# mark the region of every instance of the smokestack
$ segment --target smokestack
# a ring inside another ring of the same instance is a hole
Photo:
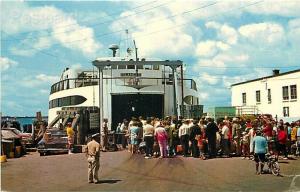
[[[274,69],[273,72],[273,76],[279,75],[280,71],[279,69]]]
[[[113,52],[113,57],[117,56],[116,55],[116,51],[119,49],[118,45],[114,44],[113,44],[109,46],[109,50],[110,48]]]

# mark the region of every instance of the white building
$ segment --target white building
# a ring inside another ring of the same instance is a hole
[[[232,106],[237,107],[237,114],[249,114],[253,113],[260,114],[270,114],[274,117],[288,121],[292,121],[300,118],[300,99],[299,97],[300,93],[299,89],[300,85],[300,69],[295,70],[283,73],[279,73],[279,70],[273,70],[273,75],[238,83],[231,85],[232,98],[231,99]]]

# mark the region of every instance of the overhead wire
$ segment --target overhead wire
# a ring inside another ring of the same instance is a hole
[[[215,2],[197,8],[192,10],[187,11],[169,16],[161,18],[159,18],[153,21],[144,23],[142,24],[132,26],[126,29],[133,29],[139,27],[148,25],[152,23],[160,22],[160,21],[168,19],[179,16],[185,14],[190,13],[190,12],[205,8],[212,6],[216,4],[216,2]],[[100,37],[116,34],[114,33],[120,33],[124,32],[123,28],[122,30],[120,30],[104,33],[97,35],[95,35],[95,38],[98,39]],[[81,38],[83,39],[78,39],[70,41],[66,41],[58,43],[55,43],[51,45],[53,46],[60,45],[61,43],[68,44],[76,43],[77,42],[86,40],[89,38]],[[45,46],[46,47],[41,46],[43,47],[38,47],[38,49],[41,49],[47,47]]]
[[[246,6],[241,6],[237,8],[231,9],[220,13],[209,17],[204,19],[217,17],[224,14],[225,13],[241,9],[258,4],[264,1],[265,0],[260,0],[262,1],[259,1],[245,5]],[[218,2],[216,2],[203,6],[190,10],[179,13],[181,14],[176,14],[166,17],[165,18],[165,19],[174,17],[185,14],[193,12],[197,10],[212,6],[213,5],[214,5]],[[165,31],[179,27],[181,27],[190,23],[192,22],[185,22],[185,23],[157,31],[152,32],[145,35],[134,37],[135,38],[143,37],[164,31]],[[219,66],[214,66],[214,68],[245,68],[244,66],[240,67],[236,66],[223,66],[225,67]],[[103,36],[109,35],[113,33],[119,32],[123,32],[123,30],[119,30],[121,31],[116,31],[108,33],[104,33],[96,36],[97,38]],[[275,68],[287,68],[296,67],[298,66],[276,66]],[[69,42],[62,42],[65,43],[71,43],[84,40],[86,39],[80,39],[82,40],[77,40]],[[196,66],[198,67],[205,68],[205,67],[210,68],[213,66]],[[257,68],[273,68],[275,67],[254,67]],[[33,49],[38,50],[43,47],[34,48],[33,46]],[[60,44],[61,43],[56,43],[56,44],[52,44],[52,46],[58,44]],[[142,25],[137,25],[140,26]],[[133,26],[136,27],[138,26]],[[124,40],[119,40],[122,41]]]
[[[233,69],[249,68],[251,68],[266,69],[285,68],[295,68],[300,66],[293,66],[295,65],[291,66],[254,66],[256,67],[252,66],[214,66],[206,65],[208,66],[203,65],[200,65],[196,67],[203,68],[221,68],[228,69],[226,68]]]
[[[39,54],[40,53],[41,53],[45,55],[55,57],[57,60],[58,56],[44,51],[39,49],[40,48],[36,48],[32,46],[31,45],[31,49],[37,50]],[[3,30],[0,31],[8,35],[8,33]],[[10,36],[10,38],[14,39],[13,38],[13,37]]]
[[[218,3],[219,2],[216,2],[206,5],[190,10],[186,11],[176,14],[162,18],[157,19],[159,21],[161,21],[163,19],[168,19],[179,16],[185,14],[193,12],[198,10],[201,9],[212,6]],[[144,34],[140,36],[136,36],[133,38],[139,38],[151,35],[164,31],[170,30],[175,28],[182,27],[191,23],[191,21],[187,22],[185,22],[181,24],[173,26],[159,30]],[[212,16],[205,18],[206,19],[214,18],[229,12],[241,9],[258,4],[264,1],[265,0],[260,0],[262,1],[257,1],[253,3],[248,4],[244,6],[240,6],[240,7],[228,10]],[[119,31],[115,31],[99,34],[100,35],[95,35],[96,40],[97,39],[100,37],[111,35],[116,33],[120,33],[124,31],[122,30],[117,30]],[[83,39],[79,39],[70,41],[66,41],[52,44],[52,46],[60,45],[62,43],[71,44],[79,41],[83,41],[89,38],[81,38]],[[127,28],[130,29],[136,28],[138,27],[147,25],[157,22],[156,20],[155,21],[144,23],[139,25],[135,25],[131,27]],[[43,47],[38,47],[38,49],[41,49],[46,47],[47,46]],[[125,41],[125,39],[124,39],[120,41]]]
[[[126,19],[133,16],[139,15],[139,14],[147,12],[152,10],[163,6],[175,2],[172,0],[167,2],[166,2],[153,7],[142,10],[129,15],[124,16],[118,19],[109,20],[107,21],[96,23],[91,24],[90,26],[88,25],[86,26],[90,27],[94,27],[108,23],[112,22],[113,21],[118,21]],[[53,32],[50,34],[44,35],[42,34],[37,36],[31,37],[21,38],[16,40],[36,39],[42,37],[49,37],[53,35],[56,35],[71,32],[77,30],[72,29],[70,30],[58,32]],[[68,25],[70,26],[74,26],[79,24],[77,23],[73,24]],[[65,28],[67,28],[62,26],[60,27],[56,27],[56,29]],[[110,15],[104,17],[107,17],[112,16],[117,14],[112,14]],[[31,32],[25,32],[29,34]],[[3,41],[7,41],[5,40],[0,40]],[[46,30],[49,31],[49,30],[50,29]],[[130,9],[133,10],[135,9]],[[156,2],[155,0],[154,2]],[[147,4],[149,4],[148,2]],[[128,11],[130,11],[129,9]],[[38,31],[37,29],[36,31]]]
[[[82,22],[85,22],[98,19],[109,17],[116,15],[118,15],[123,12],[115,12],[111,13],[107,15],[101,17],[97,17],[90,20],[84,21]],[[128,10],[131,11],[147,5],[157,2],[157,0],[149,2],[148,2],[137,6],[130,9]],[[49,29],[44,29],[46,30],[34,30],[21,33],[18,33],[23,35],[32,33],[37,32],[45,31],[49,31]],[[65,28],[69,28],[67,27],[78,25],[78,23],[72,23],[74,24],[70,24],[56,27],[56,29]],[[17,40],[21,40],[23,39],[19,39]],[[4,41],[6,40],[2,40],[0,41]]]
[[[133,37],[135,38],[139,38],[155,34],[160,32],[165,31],[171,30],[175,28],[179,28],[189,24],[193,22],[191,21],[187,22],[185,22],[181,24],[174,26],[170,27],[155,31],[149,33],[144,35],[138,36]],[[242,6],[237,8],[231,9],[220,13],[206,18],[204,19],[210,19],[216,17],[217,17],[224,14],[224,13],[228,13],[229,12],[234,11],[245,8],[251,6],[258,4],[263,2],[265,0],[260,0],[262,1],[257,1],[253,3],[249,4],[245,5],[247,6]],[[190,10],[189,12],[191,12]]]

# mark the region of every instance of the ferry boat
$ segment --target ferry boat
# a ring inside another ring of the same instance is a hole
[[[129,119],[134,116],[137,117],[141,116],[146,117],[157,117],[161,118],[172,115],[183,116],[187,118],[198,117],[202,115],[203,109],[203,105],[199,105],[199,94],[196,83],[193,79],[185,78],[182,61],[171,61],[152,58],[137,58],[137,52],[134,57],[131,54],[132,50],[128,48],[126,57],[116,56],[120,48],[116,45],[111,45],[110,48],[113,53],[111,57],[105,57],[97,58],[92,62],[95,67],[91,70],[76,71],[67,67],[62,73],[60,81],[52,85],[49,100],[48,123],[53,122],[61,110],[65,107],[79,107],[91,108],[95,107],[100,109],[100,119],[106,118],[112,130],[116,128],[118,123],[122,122],[124,118]]]

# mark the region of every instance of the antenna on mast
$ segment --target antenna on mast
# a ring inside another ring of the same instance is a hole
[[[125,30],[126,36],[126,48],[125,48],[127,51],[126,50],[127,54],[127,58],[130,54],[130,51],[128,45],[129,31],[128,29]]]
[[[138,60],[137,48],[138,49],[136,46],[135,40],[133,40],[135,50],[135,54],[136,60],[137,62]]]

